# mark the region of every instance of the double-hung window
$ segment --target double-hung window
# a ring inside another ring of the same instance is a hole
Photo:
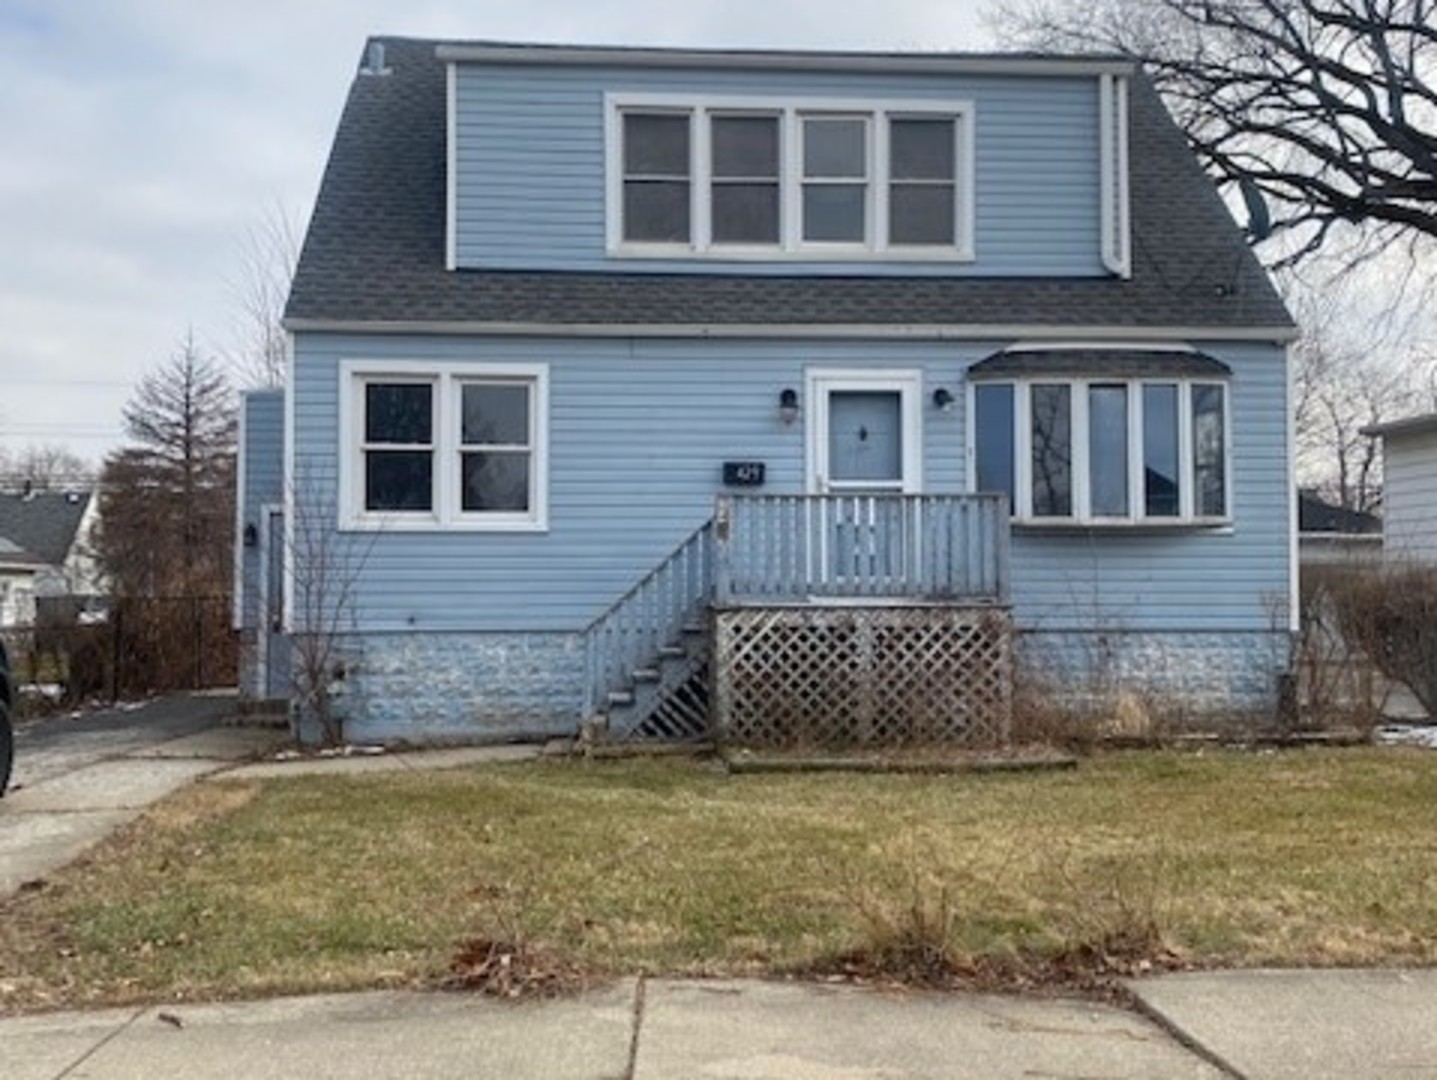
[[[957,124],[952,117],[890,117],[889,136],[888,243],[892,246],[951,246],[957,243]]]
[[[435,382],[431,379],[403,379],[395,378],[362,383],[362,436],[358,452],[362,462],[362,506],[364,513],[429,513],[434,509],[435,447]]]
[[[780,122],[776,115],[718,113],[711,116],[710,242],[714,245],[776,245],[781,239]]]
[[[625,237],[629,241],[645,243],[679,243],[689,241],[691,226],[691,147],[690,118],[686,112],[636,112],[623,115],[623,214]]]
[[[1007,493],[1015,520],[1037,524],[1206,524],[1230,520],[1227,382],[1177,378],[1033,378],[978,382],[972,384],[972,473],[976,490]]]
[[[849,244],[865,246],[869,243],[870,118],[864,115],[806,115],[802,115],[802,243],[807,244]]]
[[[881,102],[731,97],[695,100],[668,95],[610,95],[607,99],[608,247],[615,255],[664,258],[702,256],[755,259],[885,258],[966,260],[973,258],[973,118],[969,101]]]
[[[350,528],[543,530],[547,524],[547,369],[542,365],[348,361],[341,366],[341,521]]]

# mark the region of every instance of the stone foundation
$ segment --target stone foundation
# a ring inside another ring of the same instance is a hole
[[[357,743],[452,743],[506,741],[573,734],[578,727],[583,701],[585,656],[581,634],[497,634],[447,633],[356,634],[339,644],[345,676],[334,684],[336,713],[343,718],[345,739]]]
[[[1018,694],[1039,694],[1048,706],[1077,715],[1108,714],[1118,723],[1141,727],[1146,721],[1211,726],[1233,723],[1271,722],[1276,714],[1282,676],[1288,664],[1290,635],[1284,631],[1220,632],[1161,632],[1106,630],[1088,632],[1021,630],[1016,635]],[[1146,734],[1135,730],[1119,734]]]

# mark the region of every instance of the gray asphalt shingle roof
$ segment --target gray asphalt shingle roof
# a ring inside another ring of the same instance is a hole
[[[1060,326],[1245,328],[1290,327],[1291,319],[1206,175],[1201,171],[1149,83],[1135,78],[1130,105],[1132,279],[926,278],[547,272],[445,270],[446,78],[433,41],[384,37],[388,75],[355,78],[338,128],[290,295],[286,318],[305,321],[739,326],[872,324],[938,326],[1004,323]]]
[[[91,497],[90,493],[47,492],[24,495],[16,493],[0,493],[0,538],[29,555],[38,563],[57,566],[63,564],[69,553]],[[19,561],[12,552],[7,561]]]

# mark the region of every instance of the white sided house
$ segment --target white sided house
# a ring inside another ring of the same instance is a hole
[[[106,587],[93,551],[91,537],[97,520],[99,500],[92,491],[38,491],[27,487],[25,491],[0,493],[0,628],[35,624],[39,604],[47,599],[70,598],[77,601],[101,596]]]
[[[1386,559],[1437,563],[1437,413],[1426,413],[1364,428],[1364,434],[1382,439],[1383,469],[1383,554]]]
[[[1285,309],[1145,77],[1124,59],[983,55],[780,52],[538,46],[383,38],[371,41],[349,92],[286,308],[294,355],[284,395],[249,401],[241,527],[242,624],[311,633],[316,532],[344,610],[325,622],[343,658],[332,684],[350,738],[406,741],[496,739],[571,733],[585,721],[616,735],[860,742],[1003,738],[1016,679],[1073,706],[1117,688],[1176,715],[1211,718],[1272,710],[1285,657],[1297,568]],[[272,634],[248,690],[273,694],[286,637]]]

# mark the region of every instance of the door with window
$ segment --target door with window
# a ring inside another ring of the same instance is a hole
[[[820,584],[851,585],[855,591],[881,593],[906,578],[905,570],[917,555],[917,519],[897,496],[919,491],[921,465],[920,372],[833,372],[810,372],[807,396],[813,413],[809,447],[809,493],[831,496],[818,502],[810,528],[810,549],[817,564],[809,569]]]

